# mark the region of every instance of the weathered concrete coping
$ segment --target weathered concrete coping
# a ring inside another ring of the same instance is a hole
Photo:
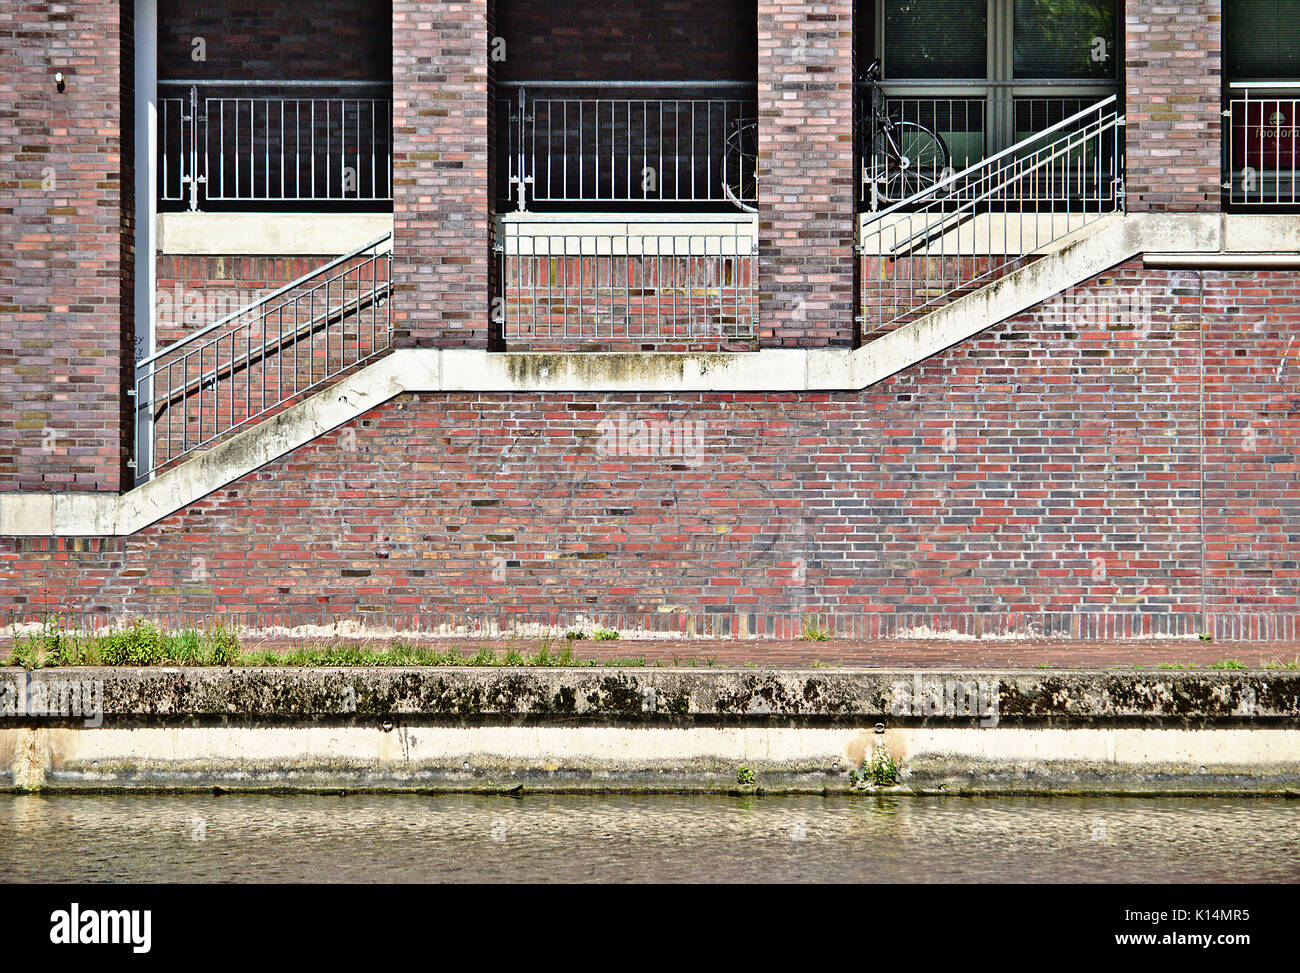
[[[1134,726],[1170,728],[1300,726],[1300,673],[1264,671],[1179,672],[1067,670],[1020,671],[680,669],[636,668],[463,668],[48,669],[33,671],[0,669],[0,717],[51,725],[81,725],[90,714],[106,725],[424,722],[468,724],[768,725],[1005,726]]]

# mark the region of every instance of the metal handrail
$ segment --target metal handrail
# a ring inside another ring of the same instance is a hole
[[[304,87],[317,88],[340,87],[392,87],[392,82],[378,79],[369,80],[311,79],[277,80],[261,79],[157,79],[157,85],[163,86],[189,87],[193,86],[214,87]]]
[[[864,332],[893,324],[947,300],[955,293],[986,284],[1099,218],[1123,210],[1123,116],[1117,113],[1117,96],[1111,96],[863,219],[858,250],[863,259],[861,317]],[[878,307],[874,321],[867,318],[873,287]],[[997,240],[997,220],[1001,220],[1001,241]],[[864,262],[880,260],[874,271]],[[987,224],[972,223],[982,216]]]
[[[131,394],[136,399],[136,449],[132,463],[138,480],[206,445],[230,431],[264,415],[306,391],[386,350],[391,340],[392,238],[391,232],[332,260],[139,361]],[[197,413],[191,413],[190,403],[197,400]],[[333,288],[338,287],[338,303],[333,302]],[[324,330],[323,349],[316,336]],[[347,322],[356,323],[350,336]],[[181,405],[179,419],[172,414]]]
[[[878,82],[863,78],[856,79],[855,85],[867,87],[876,84],[891,89],[960,89],[974,91],[993,89],[1035,89],[1054,90],[1073,87],[1084,88],[1114,88],[1116,83],[1112,80],[1100,79],[1020,79],[1003,81],[978,79],[891,79],[883,76]]]
[[[137,368],[152,363],[165,355],[173,352],[182,345],[194,342],[220,327],[249,313],[259,305],[267,303],[341,264],[385,243],[391,243],[392,235],[391,231],[365,245],[338,257],[248,304],[244,307],[228,314],[202,329],[175,342],[136,363]]]
[[[704,88],[713,87],[724,88],[757,87],[757,80],[673,80],[659,81],[638,79],[632,80],[569,81],[549,79],[551,80],[504,80],[495,82],[500,87],[514,87],[597,88]]]
[[[1253,88],[1288,90],[1300,89],[1300,81],[1235,81],[1228,84],[1229,89],[1241,90]]]
[[[153,404],[159,407],[154,414],[155,418],[177,399],[183,399],[196,389],[218,380],[239,370],[239,366],[249,366],[255,360],[265,359],[268,355],[337,320],[341,320],[352,309],[359,310],[363,301],[370,302],[386,300],[389,295],[392,282],[384,281],[365,294],[358,293],[355,299],[346,300],[335,307],[327,307],[304,324],[295,326],[289,333],[266,340],[260,347],[246,351],[242,357],[232,358],[228,363],[215,365],[212,369],[190,379],[182,386],[172,390],[160,399],[155,399]],[[336,282],[340,277],[333,277],[328,283]],[[207,343],[204,347],[212,347],[212,343]]]
[[[904,199],[871,214],[872,221],[915,204],[926,197],[941,194],[944,187],[961,182],[975,172],[992,166],[1000,160],[1019,151],[1051,134],[1072,124],[1084,117],[1096,113],[1101,109],[1117,101],[1117,96],[1111,96],[1091,106],[981,160]]]
[[[961,214],[977,215],[976,208],[981,203],[988,203],[995,200],[1002,187],[996,186],[974,196],[957,192],[948,197],[960,201],[959,207],[950,214],[940,214],[940,224],[936,227],[933,223],[892,250],[892,256],[903,256],[915,249],[915,241],[924,237],[924,242],[951,231],[952,227],[945,226],[943,221]],[[1060,158],[1068,156],[1075,146],[1071,144],[1074,140],[1083,141],[1088,137],[1091,121],[1088,126],[1070,133],[1065,137],[1039,150],[1034,155],[1044,152],[1051,152],[1046,158],[1036,158],[1032,164],[1019,170],[1015,178],[1023,179],[1028,175],[1047,168]],[[962,222],[971,217],[963,216]]]

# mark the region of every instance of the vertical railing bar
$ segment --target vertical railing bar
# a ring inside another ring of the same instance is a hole
[[[658,144],[658,165],[656,170],[661,198],[663,195],[663,181],[665,176],[663,164],[663,148],[665,139],[663,117],[663,108],[664,102],[661,98],[658,102],[658,115],[659,115],[657,140]],[[673,198],[676,199],[679,195],[678,188],[674,183]]]
[[[564,303],[564,316],[567,320],[571,306],[569,302],[569,275],[574,271],[568,255],[568,248],[565,246],[563,271],[560,275],[560,298]],[[582,267],[582,247],[578,246],[577,265],[578,275],[581,279]],[[581,310],[576,317],[581,320]],[[577,294],[582,294],[580,289]]]
[[[696,127],[696,102],[693,98],[690,102],[691,108],[691,124],[690,126],[692,153],[690,169],[690,199],[694,200],[698,198],[696,186],[695,169],[693,148],[695,139]]]
[[[705,170],[704,175],[705,183],[702,196],[696,201],[713,201],[722,197],[715,195],[715,186],[720,186],[721,176],[721,168],[718,172],[719,182],[715,184],[714,177],[715,150],[713,137],[716,131],[720,136],[720,144],[725,146],[725,137],[731,112],[731,100],[723,98],[707,100],[706,125],[704,134]],[[694,159],[696,152],[696,141],[693,139],[691,151],[694,164],[698,166],[698,160]],[[717,113],[720,113],[720,119],[714,120]]]
[[[250,327],[244,327],[244,332],[246,337],[245,346],[245,416],[251,414],[251,384],[252,362],[251,352],[252,348],[252,332]]]

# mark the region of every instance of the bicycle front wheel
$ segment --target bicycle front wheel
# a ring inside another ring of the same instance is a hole
[[[947,146],[938,134],[920,124],[899,120],[886,129],[879,129],[873,138],[872,155],[872,176],[884,201],[891,203],[906,199],[935,185],[948,173],[951,159]]]
[[[752,213],[757,212],[758,191],[758,171],[757,123],[751,120],[741,121],[725,140],[724,149],[720,163],[720,172],[723,192],[728,201],[743,211]]]

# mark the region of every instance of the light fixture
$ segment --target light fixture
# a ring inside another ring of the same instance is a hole
[[[62,72],[55,72],[54,79],[57,89],[61,94],[65,89],[65,78]]]

